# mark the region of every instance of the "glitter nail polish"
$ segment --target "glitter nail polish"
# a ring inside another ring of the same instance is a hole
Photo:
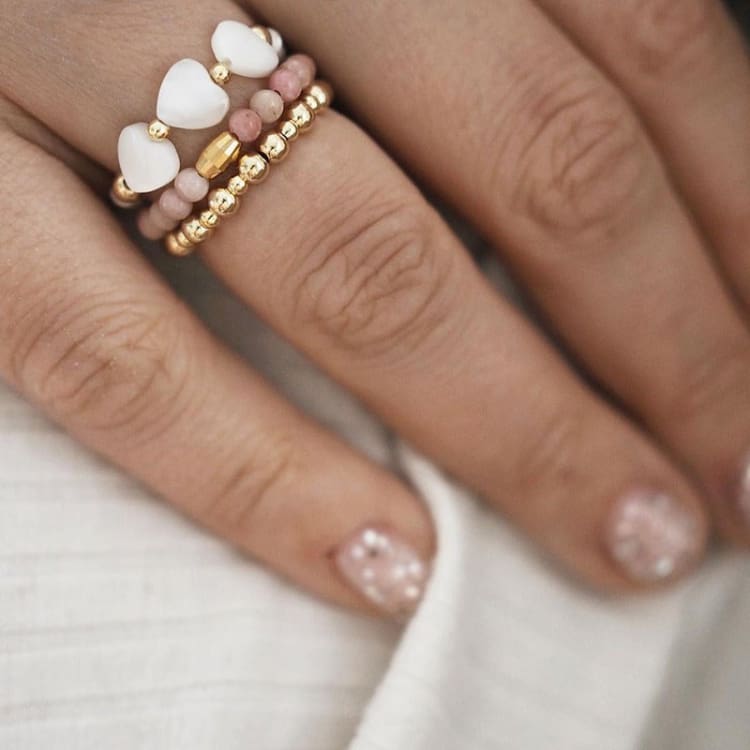
[[[683,504],[665,493],[650,491],[636,491],[625,496],[615,506],[606,534],[606,542],[610,555],[628,577],[639,583],[655,583],[678,575],[690,566],[700,551],[702,544],[702,537],[697,519]]]
[[[347,583],[371,603],[393,617],[404,619],[412,614],[421,600],[429,575],[429,566],[412,547],[397,535],[392,529],[381,526],[369,525],[358,530],[334,551],[333,558],[337,568]]]

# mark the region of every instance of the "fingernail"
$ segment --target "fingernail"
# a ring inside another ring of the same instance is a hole
[[[612,558],[629,578],[639,583],[653,583],[668,579],[685,571],[697,557],[702,547],[702,536],[698,520],[682,503],[662,492],[637,491],[623,497],[615,507],[611,518],[606,540]]]
[[[398,619],[406,619],[415,611],[421,600],[429,575],[429,566],[412,547],[390,529],[375,525],[368,525],[355,532],[334,551],[333,559],[340,573],[348,584],[368,601],[389,615]]]
[[[737,499],[738,508],[746,525],[750,527],[750,459],[748,459],[740,475]]]

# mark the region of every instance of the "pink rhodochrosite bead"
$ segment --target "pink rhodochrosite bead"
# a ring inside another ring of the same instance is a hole
[[[137,226],[142,236],[149,240],[159,240],[165,233],[165,231],[153,221],[153,218],[149,209],[143,209],[138,213],[137,220]]]
[[[249,143],[255,140],[260,135],[263,123],[259,114],[251,109],[237,109],[230,116],[228,125],[230,132],[238,138],[241,142]]]
[[[285,103],[289,103],[297,99],[301,93],[302,87],[298,75],[292,70],[284,68],[279,68],[272,73],[269,79],[269,87],[280,94]]]
[[[286,70],[290,70],[296,74],[299,80],[301,88],[307,87],[314,81],[316,72],[316,64],[310,56],[303,54],[294,54],[287,59],[281,67]]]
[[[193,167],[182,170],[177,176],[174,184],[176,192],[181,199],[187,202],[197,202],[203,199],[207,195],[209,188],[209,181],[200,175]]]
[[[174,188],[169,188],[160,195],[159,202],[159,207],[166,217],[175,221],[181,220],[187,217],[190,213],[192,209],[192,203],[182,199]]]
[[[178,222],[174,219],[165,215],[161,209],[159,203],[153,203],[149,210],[149,219],[154,226],[158,227],[165,233],[172,230]]]
[[[284,107],[284,103],[280,94],[275,91],[264,89],[254,93],[250,100],[250,107],[258,114],[265,125],[273,124],[281,117]]]

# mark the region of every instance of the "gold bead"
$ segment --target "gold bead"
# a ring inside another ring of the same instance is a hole
[[[279,132],[271,131],[261,138],[258,144],[258,149],[269,161],[273,163],[282,161],[287,155],[290,148],[288,142]]]
[[[239,199],[226,188],[219,188],[214,190],[209,194],[208,201],[210,209],[220,216],[232,215],[237,209],[239,205]]]
[[[179,245],[185,249],[191,249],[194,247],[194,243],[185,235],[182,229],[177,229],[174,234]]]
[[[233,195],[237,196],[245,194],[249,187],[249,183],[239,174],[231,177],[227,183],[226,187]]]
[[[289,108],[286,114],[286,118],[293,122],[300,132],[304,132],[311,127],[315,116],[314,112],[302,101],[298,101]]]
[[[164,239],[165,247],[169,253],[175,256],[184,257],[190,254],[193,249],[192,245],[188,247],[181,245],[178,241],[175,232],[169,232]]]
[[[212,65],[208,72],[215,83],[221,86],[225,86],[231,78],[231,72],[227,64],[227,63],[220,61]]]
[[[301,100],[312,112],[316,114],[320,111],[322,111],[322,107],[319,102],[318,99],[311,94],[304,94],[303,92]]]
[[[255,25],[251,27],[251,30],[265,42],[270,45],[272,44],[272,40],[270,32],[268,28],[264,26],[260,25]]]
[[[257,184],[263,181],[267,176],[270,170],[269,162],[260,154],[256,152],[244,154],[240,159],[239,164],[239,175],[252,184]]]
[[[227,131],[225,131],[212,140],[204,149],[199,156],[195,167],[199,174],[208,180],[213,179],[219,175],[233,162],[238,158],[241,146],[240,141]]]
[[[123,176],[120,173],[114,180],[111,189],[111,197],[117,204],[123,207],[132,207],[139,203],[140,199],[139,194],[132,190],[127,184]]]
[[[299,129],[293,121],[289,119],[286,119],[278,124],[278,131],[288,142],[294,141],[299,135]]]
[[[201,223],[198,218],[190,218],[181,224],[181,230],[190,242],[194,244],[199,244],[206,240],[211,234],[213,230],[205,227]]]
[[[199,217],[200,224],[208,229],[214,229],[219,224],[221,216],[211,209],[207,209],[202,211]]]
[[[157,141],[165,140],[169,136],[170,130],[169,126],[158,119],[153,119],[148,126],[148,133],[152,140]]]
[[[303,95],[309,95],[314,97],[320,105],[320,108],[324,110],[331,106],[334,96],[332,87],[325,81],[319,80],[309,86],[303,91]]]

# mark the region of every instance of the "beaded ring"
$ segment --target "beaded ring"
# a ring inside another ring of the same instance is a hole
[[[187,129],[205,129],[223,121],[229,109],[229,98],[224,88],[233,74],[254,78],[269,76],[278,67],[284,44],[277,31],[258,26],[252,27],[236,21],[226,20],[218,24],[211,38],[211,47],[217,62],[208,69],[192,58],[181,59],[170,68],[162,81],[157,98],[156,117],[149,123],[139,122],[128,125],[121,131],[118,142],[118,155],[121,172],[113,183],[111,196],[116,205],[132,205],[138,201],[138,194],[151,192],[172,182],[180,170],[180,161],[175,146],[168,138],[171,127]]]
[[[197,160],[194,168],[183,169],[175,178],[174,187],[167,189],[152,206],[141,211],[138,218],[139,229],[146,238],[154,240],[161,238],[179,222],[190,214],[193,203],[202,200],[208,193],[209,181],[221,175],[239,156],[242,144],[250,144],[260,137],[264,127],[272,126],[280,119],[285,107],[300,96],[302,89],[311,85],[315,76],[315,63],[308,55],[296,54],[288,58],[269,78],[268,88],[257,91],[250,99],[249,107],[235,110],[229,117],[228,130],[215,137],[203,150]]]
[[[223,219],[234,214],[238,210],[241,196],[247,192],[251,185],[259,184],[267,178],[272,165],[282,161],[287,157],[292,141],[309,130],[318,114],[322,113],[330,106],[333,96],[332,88],[325,82],[317,81],[304,89],[300,98],[289,106],[282,119],[275,128],[262,136],[257,143],[257,149],[240,156],[238,172],[229,179],[225,186],[212,190],[208,195],[208,207],[201,212],[186,217],[179,229],[166,235],[165,246],[169,253],[178,256],[190,255],[197,245],[208,239]]]

